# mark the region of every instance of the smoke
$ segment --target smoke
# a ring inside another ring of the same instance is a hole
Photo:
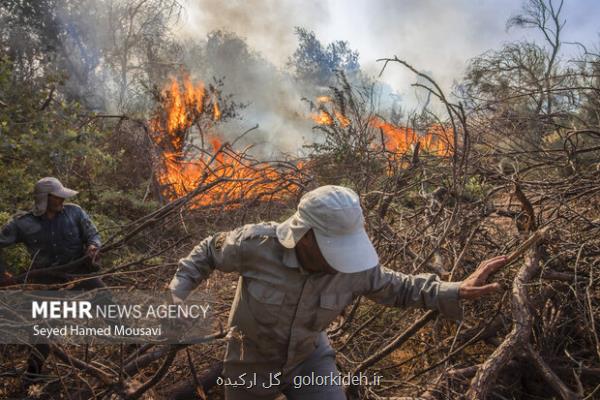
[[[222,2],[214,0],[187,0],[186,5],[186,18],[179,35],[190,37],[203,37],[213,29],[226,29],[243,37],[249,46],[278,68],[285,68],[285,62],[298,43],[293,33],[293,26],[301,26],[313,31],[323,43],[346,39],[352,48],[360,53],[361,69],[368,75],[377,76],[383,66],[377,59],[396,55],[432,76],[449,95],[457,81],[461,80],[470,59],[510,41],[528,39],[543,40],[537,32],[517,30],[505,31],[506,19],[519,12],[524,0],[508,0],[501,2],[490,0],[474,2],[470,0],[432,0],[410,1],[383,0],[379,1],[357,0],[350,2],[343,0],[273,2],[264,0],[248,2]],[[582,40],[599,29],[591,16],[590,9],[600,10],[600,3],[592,0],[583,0],[579,2],[566,2],[563,13],[568,22],[566,40]],[[390,64],[380,79],[402,96],[403,109],[417,109],[423,105],[422,96],[411,85],[416,79],[413,73],[396,64]]]
[[[430,74],[448,92],[463,73],[468,59],[481,53],[505,36],[504,25],[506,18],[517,8],[521,0],[510,0],[510,7],[500,7],[491,2],[475,4],[462,0],[457,2],[441,1],[399,2],[386,0],[374,3],[369,1],[274,2],[263,0],[248,2],[223,2],[215,0],[188,0],[185,4],[185,15],[177,35],[188,40],[197,40],[206,37],[212,31],[222,29],[233,33],[239,40],[238,44],[224,43],[221,50],[207,55],[204,61],[212,66],[203,72],[207,75],[225,76],[226,88],[237,100],[250,103],[244,114],[243,124],[224,127],[228,136],[256,122],[262,127],[258,135],[273,147],[286,151],[295,151],[303,144],[313,142],[312,122],[308,117],[307,105],[299,99],[324,94],[295,83],[287,71],[286,62],[298,45],[293,28],[298,25],[314,31],[323,44],[337,40],[348,40],[352,49],[358,50],[362,70],[368,75],[377,77],[383,65],[375,59],[397,55]],[[398,65],[391,64],[382,77],[380,107],[388,108],[399,99],[404,110],[418,110],[428,103],[428,97],[411,87],[417,77]],[[239,59],[239,54],[250,54]],[[190,67],[198,64],[186,62]]]
[[[182,9],[177,0],[84,0],[76,1],[64,0],[54,2],[46,18],[58,27],[55,48],[56,69],[65,76],[64,91],[69,99],[82,102],[89,109],[99,112],[130,114],[141,114],[152,106],[152,97],[149,90],[156,81],[166,79],[166,75],[179,61],[179,46],[173,35]]]
[[[214,77],[223,81],[223,94],[232,96],[232,101],[246,105],[239,112],[240,118],[218,125],[219,134],[227,139],[232,140],[249,128],[257,124],[259,128],[243,139],[239,144],[261,144],[256,148],[264,155],[274,154],[280,152],[295,152],[304,144],[312,142],[312,122],[309,117],[308,105],[300,99],[313,94],[310,89],[300,87],[290,74],[278,68],[255,51],[241,38],[230,32],[211,32],[204,41],[184,42],[184,48],[188,50],[183,63],[195,79],[209,81]]]
[[[249,47],[256,50],[277,67],[283,67],[288,58],[296,48],[297,42],[293,30],[294,26],[311,27],[328,24],[332,17],[329,5],[321,0],[291,1],[254,0],[250,2],[238,1],[225,2],[218,0],[187,0],[184,4],[185,10],[183,23],[178,33],[181,37],[195,39],[204,37],[212,31],[221,30],[232,32],[245,40]]]
[[[195,79],[210,83],[213,78],[224,80],[223,94],[230,94],[236,103],[242,103],[247,106],[240,110],[240,118],[219,125],[219,134],[225,139],[232,140],[257,123],[259,127],[238,144],[261,144],[257,148],[264,157],[283,152],[297,153],[305,145],[313,142],[313,131],[307,103],[302,101],[302,97],[313,98],[317,93],[311,88],[300,86],[285,69],[285,63],[297,46],[289,16],[303,14],[294,21],[300,25],[317,20],[325,21],[327,12],[318,1],[301,5],[259,1],[251,4],[256,13],[249,13],[249,7],[209,0],[199,8],[187,2],[181,9],[168,9],[169,0],[132,1],[85,0],[74,4],[58,1],[55,13],[62,32],[59,50],[60,54],[58,68],[65,73],[64,91],[69,98],[83,102],[88,109],[111,114],[120,113],[150,114],[155,106],[149,88],[156,87],[160,88],[173,76],[179,75],[182,70],[189,72]],[[312,13],[300,12],[306,7],[311,8]],[[275,61],[266,58],[264,54],[276,57]],[[285,36],[289,39],[280,42],[276,39]],[[252,33],[251,41],[243,36]]]
[[[76,100],[82,102],[89,110],[98,111],[117,112],[117,106],[113,96],[110,92],[109,82],[113,81],[111,71],[105,65],[105,51],[108,47],[108,13],[103,3],[86,1],[74,7],[69,7],[67,3],[57,2],[54,10],[55,22],[62,33],[59,37],[59,44],[56,49],[60,55],[57,59],[59,69],[65,76],[63,91],[70,100]]]
[[[261,0],[248,3],[208,0],[200,2],[192,1],[185,2],[184,22],[177,33],[186,43],[187,49],[195,42],[195,47],[204,47],[204,51],[195,51],[203,58],[201,63],[188,57],[184,63],[193,73],[206,80],[213,76],[224,79],[224,93],[231,93],[235,101],[244,103],[248,106],[241,111],[242,119],[224,124],[219,127],[222,134],[231,139],[256,124],[260,127],[246,138],[246,144],[257,144],[262,154],[273,155],[280,152],[295,153],[302,150],[302,146],[314,142],[312,127],[314,123],[310,118],[308,104],[302,98],[313,98],[320,92],[314,88],[300,85],[291,75],[286,63],[297,47],[297,40],[294,34],[294,26],[303,26],[318,21],[325,24],[328,19],[328,9],[319,1],[310,1],[298,3]],[[203,40],[198,44],[200,38],[208,38]]]
[[[248,143],[265,142],[265,152],[296,152],[314,139],[308,107],[301,97],[313,98],[324,93],[317,88],[298,84],[285,64],[299,44],[293,27],[300,26],[313,31],[323,44],[345,39],[351,48],[359,52],[362,72],[377,77],[382,66],[376,59],[396,55],[432,76],[448,94],[463,75],[468,59],[508,41],[536,38],[533,32],[525,31],[505,32],[505,20],[520,9],[521,0],[471,2],[467,0],[448,1],[367,1],[317,0],[275,2],[267,0],[225,2],[214,0],[186,0],[179,11],[168,12],[170,0],[148,0],[136,15],[135,36],[125,45],[122,39],[128,37],[128,26],[115,25],[115,21],[125,21],[139,1],[86,0],[57,12],[67,29],[64,51],[70,54],[62,67],[69,72],[68,86],[72,92],[87,100],[92,108],[110,112],[149,111],[153,103],[146,90],[153,85],[161,86],[179,65],[183,65],[196,79],[210,81],[213,77],[224,78],[224,93],[232,94],[234,100],[248,105],[241,113],[241,118],[220,127],[226,138],[231,139],[258,123],[261,128],[246,139]],[[382,109],[399,99],[404,110],[419,109],[428,99],[410,86],[417,78],[399,65],[391,64],[381,77]],[[578,26],[569,26],[577,35],[564,37],[578,39],[589,32],[591,22],[583,8],[567,2],[564,15],[575,15]],[[131,53],[127,55],[126,82],[123,82],[122,51],[128,47]],[[153,66],[148,76],[135,75],[149,65]],[[586,0],[586,7],[596,9],[600,7]]]

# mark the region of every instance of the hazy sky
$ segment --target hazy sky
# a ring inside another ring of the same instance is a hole
[[[323,44],[338,40],[348,41],[351,48],[359,51],[362,70],[373,75],[378,74],[383,64],[375,62],[378,58],[398,56],[434,78],[448,95],[451,91],[453,83],[463,76],[468,60],[490,49],[499,49],[502,43],[528,38],[542,41],[541,35],[532,30],[513,29],[506,31],[506,19],[522,10],[522,0],[317,0],[291,1],[261,0],[184,0],[186,11],[182,21],[178,26],[178,33],[183,37],[202,40],[207,33],[216,29],[228,30],[244,38],[251,48],[282,70],[298,44],[293,27],[298,26],[314,31]],[[293,151],[315,139],[311,128],[314,124],[307,116],[307,105],[300,101],[301,95],[293,85],[264,68],[253,71],[242,65],[231,65],[225,60],[221,71],[229,84],[227,88],[237,100],[250,103],[239,126],[234,124],[228,128],[234,135],[250,124],[259,123],[263,137],[275,148]],[[562,16],[567,19],[563,37],[563,41],[580,41],[589,46],[597,46],[600,42],[598,34],[600,27],[600,0],[565,0]],[[425,95],[409,86],[416,81],[413,73],[396,64],[389,66],[381,79],[390,85],[392,91],[401,95],[401,105],[405,111],[419,110],[424,104]],[[564,45],[564,57],[579,51],[575,45]],[[393,98],[383,94],[377,99],[389,105]],[[429,106],[439,111],[440,105],[433,103]]]
[[[323,43],[343,39],[350,43],[350,47],[359,51],[361,66],[368,72],[377,73],[382,66],[375,59],[395,55],[430,73],[448,90],[454,80],[461,77],[467,60],[489,49],[497,48],[504,42],[527,37],[541,38],[535,32],[516,29],[506,32],[506,20],[521,9],[522,0],[330,0],[281,1],[255,0],[250,1],[186,0],[186,14],[180,32],[184,35],[203,37],[213,29],[223,29],[232,31],[245,38],[250,46],[281,68],[298,44],[293,31],[294,25],[312,29]],[[598,35],[600,28],[600,0],[565,0],[562,16],[568,21],[564,29],[563,41],[580,41],[589,45],[597,45],[600,41]],[[414,79],[410,73],[398,66],[392,66],[382,78],[400,93],[406,92]]]

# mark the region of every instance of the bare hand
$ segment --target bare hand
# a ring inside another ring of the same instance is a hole
[[[499,256],[481,262],[475,271],[464,280],[462,282],[459,288],[459,298],[471,300],[492,294],[500,290],[502,286],[498,283],[494,283],[486,284],[488,277],[506,264],[507,258],[505,255]]]
[[[97,246],[93,245],[89,245],[86,250],[86,254],[91,260],[93,264],[97,264],[96,263],[99,258],[99,249]]]

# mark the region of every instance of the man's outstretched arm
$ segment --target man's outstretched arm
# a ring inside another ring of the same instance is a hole
[[[239,240],[239,231],[235,230],[230,232],[220,232],[203,240],[192,250],[188,256],[180,260],[175,274],[169,285],[174,301],[180,301],[185,299],[191,291],[210,275],[215,268],[225,272],[240,271],[242,259],[241,254],[241,244]]]
[[[498,291],[501,286],[497,283],[486,284],[487,278],[506,263],[506,256],[500,256],[482,262],[474,273],[461,282],[442,282],[437,275],[431,274],[408,275],[392,271],[386,268],[375,268],[369,271],[369,289],[364,295],[382,304],[400,307],[414,307],[430,309],[439,311],[444,317],[455,320],[462,319],[462,307],[460,303],[461,299],[476,299]]]
[[[459,295],[460,282],[442,282],[437,275],[431,274],[408,275],[390,270],[384,267],[377,267],[369,271],[369,290],[363,295],[381,304],[404,308],[416,307],[437,310],[448,319],[462,319],[462,310]]]

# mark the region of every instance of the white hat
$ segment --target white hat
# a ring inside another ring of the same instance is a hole
[[[34,209],[33,211],[34,215],[39,216],[43,215],[46,211],[47,207],[47,198],[49,194],[65,199],[75,196],[78,192],[74,190],[64,187],[58,179],[53,177],[44,177],[37,182],[34,187]]]
[[[294,248],[298,242],[309,230],[313,229],[320,250],[328,264],[338,271],[346,273],[360,272],[374,267],[379,263],[378,256],[364,228],[364,219],[358,196],[355,192],[348,188],[340,186],[326,185],[305,194],[300,200],[297,211],[293,216],[277,226],[276,234],[281,244],[287,248]]]

